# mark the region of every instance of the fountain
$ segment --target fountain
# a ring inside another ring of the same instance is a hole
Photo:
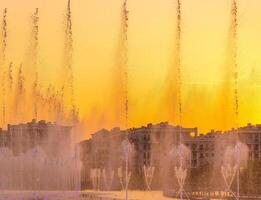
[[[49,156],[40,147],[36,147],[30,150],[23,154],[16,156],[7,148],[1,148],[0,151],[1,171],[0,176],[1,182],[0,189],[11,190],[29,190],[33,191],[38,194],[40,190],[78,190],[80,181],[78,177],[80,172],[81,164],[79,160],[73,156],[66,156],[58,158],[53,158]]]
[[[145,180],[146,186],[148,188],[146,188],[148,191],[151,190],[151,186],[152,182],[154,176],[155,168],[154,166],[148,165],[149,166],[144,165],[143,168]]]
[[[177,193],[177,197],[181,199],[183,199],[184,192],[186,194],[184,188],[186,177],[187,179],[188,168],[190,165],[191,154],[190,150],[183,144],[182,131],[181,132],[182,126],[181,128],[182,122],[182,89],[181,58],[181,30],[182,32],[181,21],[182,17],[181,16],[181,9],[182,7],[181,0],[177,0],[176,3],[177,3],[176,14],[177,23],[176,28],[176,55],[175,60],[176,58],[177,73],[177,97],[179,125],[179,145],[175,148],[173,149],[171,153],[174,158],[175,162],[175,166],[174,168],[175,174],[179,187],[179,189]]]
[[[65,24],[64,37],[65,35],[62,74],[61,86],[56,89],[53,85],[49,85],[46,91],[42,87],[38,76],[37,59],[39,40],[39,10],[36,8],[32,16],[30,44],[29,49],[30,54],[28,59],[33,73],[32,80],[27,79],[31,75],[26,71],[27,63],[21,64],[18,70],[17,76],[14,76],[16,62],[6,62],[7,34],[7,9],[4,10],[1,33],[4,37],[1,40],[1,57],[0,64],[4,66],[3,62],[10,63],[0,76],[3,82],[2,89],[1,109],[2,109],[1,117],[4,124],[14,121],[23,121],[30,117],[38,118],[42,117],[46,119],[56,120],[60,122],[75,124],[78,122],[78,109],[75,103],[74,89],[73,50],[73,41],[71,4],[70,0],[68,1],[65,17]],[[5,190],[29,190],[33,191],[32,199],[41,199],[40,194],[42,190],[72,190],[76,191],[80,189],[80,177],[79,172],[81,168],[81,164],[78,159],[73,150],[61,155],[50,156],[47,148],[34,145],[35,140],[34,136],[25,139],[20,136],[18,147],[22,149],[25,144],[32,142],[31,149],[24,149],[18,154],[8,148],[0,148],[0,189]],[[182,30],[182,5],[181,0],[176,0],[177,4],[176,15],[177,22],[176,29],[175,59],[176,74],[169,74],[176,78],[177,88],[175,101],[177,102],[177,121],[179,132],[172,141],[175,147],[171,153],[174,164],[171,168],[175,174],[172,178],[175,178],[178,186],[176,194],[177,198],[182,199],[188,197],[185,186],[189,171],[191,156],[191,152],[184,143],[182,129],[183,120],[182,95],[183,91],[181,49],[183,44],[181,44]],[[240,167],[242,167],[247,159],[247,148],[244,144],[237,140],[235,145],[227,148],[221,170],[226,190],[239,200],[240,194],[239,182],[240,176]],[[124,90],[124,117],[125,122],[124,127],[128,130],[129,117],[128,64],[128,53],[127,49],[129,22],[129,12],[127,8],[127,0],[124,0],[122,7],[121,19],[122,25],[122,36],[123,36],[121,57],[123,61],[122,66],[124,73],[124,83],[122,83]],[[233,0],[232,14],[233,56],[232,56],[234,71],[234,75],[233,80],[234,88],[233,92],[234,100],[235,127],[238,128],[239,99],[238,94],[237,49],[237,1]],[[122,143],[123,161],[118,169],[118,176],[123,190],[125,190],[125,200],[128,200],[129,185],[132,172],[130,169],[130,159],[132,147],[127,134],[125,139]],[[116,171],[99,166],[90,170],[90,176],[92,184],[94,190],[100,190],[104,188],[109,191],[111,189]],[[157,165],[143,165],[144,178],[147,192],[152,189],[151,188]],[[237,179],[237,192],[233,191],[233,182]],[[170,148],[163,149],[165,155],[164,159],[169,156],[168,152]],[[10,103],[5,100],[10,98]],[[146,157],[149,155],[145,152]],[[7,97],[4,95],[11,95]]]
[[[175,149],[174,147],[170,153],[170,155],[175,164],[174,170],[175,174],[178,184],[179,188],[177,192],[176,191],[176,196],[180,198],[181,199],[183,199],[184,193],[188,198],[188,196],[185,191],[184,187],[188,172],[188,167],[190,167],[191,155],[190,149],[189,149],[183,144],[179,144]]]
[[[75,125],[78,121],[78,109],[76,105],[75,105],[74,84],[73,62],[73,40],[72,21],[71,4],[71,0],[68,0],[67,5],[67,9],[65,17],[65,30],[64,51],[64,62],[63,66],[62,71],[64,77],[62,77],[62,84],[61,88],[62,88],[64,94],[62,97],[62,102],[66,100],[67,99],[69,99],[69,103],[70,107],[69,120]]]
[[[247,160],[248,153],[247,146],[239,141],[238,119],[239,117],[239,110],[238,87],[238,75],[237,52],[237,40],[238,18],[238,11],[237,0],[232,0],[232,6],[231,13],[232,21],[231,19],[232,35],[232,60],[234,76],[233,75],[234,81],[234,89],[233,93],[234,103],[234,109],[235,125],[236,129],[235,133],[237,136],[237,140],[236,144],[234,148],[228,147],[225,153],[223,165],[221,166],[221,170],[226,187],[227,191],[232,194],[232,196],[239,200],[240,196],[240,167],[243,161]],[[232,183],[235,178],[236,175],[237,188],[236,195],[231,189]]]
[[[128,119],[129,115],[128,110],[129,112],[128,91],[128,61],[127,50],[128,32],[128,23],[129,17],[128,19],[129,12],[127,8],[127,0],[124,0],[122,11],[122,17],[123,35],[123,39],[124,37],[123,44],[123,61],[124,79],[124,96],[125,100],[124,104],[125,108],[125,127],[127,130],[128,126]]]
[[[248,147],[244,144],[238,141],[234,147],[229,146],[226,150],[224,156],[223,165],[221,166],[221,170],[224,181],[225,181],[226,191],[230,193],[234,197],[239,200],[240,195],[239,190],[240,166],[245,166],[248,158]],[[237,178],[237,193],[235,194],[231,189],[232,184],[235,178],[236,176]]]
[[[94,190],[100,190],[101,177],[102,173],[101,175],[101,169],[99,168],[94,168],[92,169],[91,169],[90,173],[90,177],[92,181],[92,185]]]
[[[131,175],[131,171],[129,169],[129,161],[131,150],[132,148],[130,143],[128,139],[125,139],[122,143],[123,153],[125,165],[125,172],[124,172],[122,167],[118,168],[118,176],[120,180],[121,186],[122,184],[122,189],[125,189],[125,200],[128,200],[128,188]]]
[[[108,169],[109,170],[103,169],[102,171],[102,175],[105,187],[107,188],[105,189],[109,191],[111,188],[114,176],[114,170]]]
[[[52,87],[52,90],[49,90],[49,86],[44,89],[44,84],[40,79],[38,65],[39,43],[40,45],[39,36],[40,27],[39,24],[39,10],[37,7],[30,17],[30,36],[24,58],[19,67],[15,66],[17,64],[11,60],[7,60],[8,40],[8,23],[7,8],[4,9],[1,21],[0,44],[0,52],[1,50],[0,60],[1,72],[0,77],[2,96],[0,99],[1,107],[1,122],[2,126],[6,126],[6,124],[17,123],[28,121],[32,119],[47,119],[51,121],[55,121],[77,125],[79,111],[74,99],[73,70],[72,64],[73,46],[72,18],[71,7],[70,8],[71,1],[68,0],[65,17],[64,44],[64,51],[62,71],[61,80],[59,80],[59,85],[61,82],[61,87]],[[17,76],[13,74],[17,72]],[[46,110],[50,111],[47,114]],[[71,102],[67,102],[68,99]]]
[[[3,14],[2,24],[1,31],[1,38],[2,36],[1,40],[2,38],[1,44],[2,42],[1,49],[1,64],[5,64],[4,63],[6,59],[6,55],[7,41],[7,8],[5,8]]]
[[[123,61],[124,83],[124,93],[125,123],[125,128],[128,129],[129,106],[128,95],[128,61],[127,50],[128,32],[128,28],[129,12],[127,8],[127,0],[124,0],[122,7],[122,26],[123,42],[122,47],[123,45],[123,56],[122,54]],[[129,171],[129,161],[131,150],[131,145],[126,135],[126,139],[121,143],[122,147],[125,165],[125,172],[123,172],[123,168],[121,167],[118,168],[118,177],[119,177],[122,188],[123,189],[125,189],[125,200],[128,200],[128,188],[131,175],[131,171]]]
[[[2,76],[1,80],[2,90],[2,124],[5,124],[6,122],[6,87],[5,83],[6,79],[6,71],[5,67],[6,57],[7,39],[7,8],[4,9],[2,24],[1,31],[2,40],[1,43],[2,43],[1,50],[0,64],[2,68],[3,73]]]
[[[36,8],[35,12],[32,17],[32,22],[33,26],[31,38],[33,39],[32,42],[30,49],[32,55],[31,56],[31,60],[32,70],[34,73],[33,75],[34,79],[32,84],[31,82],[32,88],[32,99],[34,99],[33,106],[33,115],[36,120],[38,116],[38,103],[39,95],[38,93],[39,89],[37,66],[37,61],[39,41],[39,15],[39,10],[40,9]]]

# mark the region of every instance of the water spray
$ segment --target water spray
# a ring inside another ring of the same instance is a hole
[[[77,109],[75,105],[74,86],[74,77],[72,64],[73,48],[73,40],[72,23],[71,4],[71,0],[68,0],[67,5],[66,15],[65,16],[66,20],[65,35],[65,41],[64,45],[65,53],[64,51],[65,66],[66,66],[65,70],[68,71],[68,75],[66,72],[66,75],[68,79],[65,80],[64,87],[65,87],[67,80],[69,84],[68,87],[63,89],[68,89],[70,101],[71,108],[70,116],[71,114],[71,120],[73,124],[75,124],[77,120],[75,120],[77,113]]]
[[[6,54],[7,40],[7,8],[4,9],[4,10],[2,22],[2,28],[1,33],[2,31],[1,35],[2,33],[2,50],[1,48],[2,60],[0,60],[4,63],[6,58]]]
[[[179,190],[177,193],[177,197],[178,195],[180,199],[183,199],[184,192],[186,194],[184,190],[185,181],[187,176],[187,171],[186,160],[190,158],[190,153],[186,152],[189,150],[183,145],[182,126],[182,111],[183,113],[182,106],[182,91],[181,64],[181,34],[182,30],[181,19],[181,11],[182,7],[181,0],[177,0],[176,17],[177,22],[176,29],[176,54],[177,76],[177,85],[178,83],[177,90],[178,114],[179,118],[179,144],[177,150],[176,148],[177,158],[179,162],[179,166],[175,166],[175,173],[179,186]]]
[[[15,113],[19,111],[19,119],[20,121],[22,116],[24,121],[26,116],[31,114],[35,119],[39,118],[39,115],[45,115],[44,108],[47,108],[46,103],[51,104],[47,106],[51,111],[46,115],[52,114],[52,118],[56,114],[59,119],[65,122],[67,118],[75,124],[77,124],[79,120],[79,109],[75,103],[74,88],[74,81],[72,64],[73,44],[72,24],[71,5],[71,1],[69,0],[68,1],[65,14],[66,24],[65,28],[64,57],[64,66],[63,70],[66,74],[63,76],[66,80],[62,82],[61,90],[54,91],[48,96],[42,91],[40,81],[38,66],[39,34],[39,8],[35,9],[30,17],[30,38],[27,51],[26,52],[26,57],[23,66],[18,67],[18,72],[15,76],[15,67],[11,61],[6,66],[6,54],[8,38],[8,11],[6,7],[1,15],[0,28],[0,67],[1,71],[0,75],[1,79],[1,88],[2,96],[0,104],[1,104],[1,123],[8,123],[14,120],[18,120],[18,119],[12,119]],[[25,109],[30,109],[30,113],[21,113]],[[70,100],[68,111],[66,106],[67,104],[66,100]],[[7,102],[7,99],[12,99],[12,101]]]
[[[16,112],[19,113],[21,113],[21,110],[19,110],[21,107],[21,101],[23,101],[23,97],[25,92],[25,78],[23,74],[23,66],[21,63],[18,71],[17,80],[17,88],[15,101],[20,103],[15,104],[16,108]]]
[[[55,99],[55,104],[56,116],[56,120],[58,120],[59,121],[64,119],[64,103],[63,105],[64,101],[63,103],[64,97],[64,87],[63,87],[58,91],[56,92]]]
[[[238,129],[239,117],[239,109],[238,90],[238,73],[237,54],[237,39],[238,21],[238,15],[237,17],[238,11],[237,0],[233,0],[232,5],[232,28],[233,39],[232,37],[233,43],[233,51],[234,77],[234,109],[236,130]],[[237,200],[239,200],[240,194],[240,167],[238,164],[237,171]],[[238,155],[237,155],[238,163],[239,161],[239,155]],[[237,154],[238,154],[238,152],[237,150]]]
[[[101,180],[102,172],[100,168],[93,168],[93,170],[92,168],[90,172],[90,176],[92,183],[93,189],[96,190],[100,190],[100,184]]]
[[[36,8],[35,12],[32,17],[33,26],[32,35],[32,66],[34,70],[34,77],[33,88],[32,93],[34,101],[33,110],[33,115],[36,120],[38,116],[38,107],[37,109],[38,100],[37,96],[38,96],[38,82],[37,63],[37,55],[39,43],[39,15],[39,10],[40,9]]]
[[[123,35],[123,61],[124,79],[124,90],[125,114],[125,127],[127,130],[128,126],[129,108],[128,95],[128,54],[127,44],[128,38],[128,29],[129,17],[128,19],[129,12],[127,8],[127,0],[124,0],[122,11],[122,15]]]
[[[151,186],[155,170],[155,167],[150,165],[148,166],[144,165],[143,168],[145,180],[146,186],[147,191],[150,191],[151,190]]]
[[[232,15],[232,33],[233,47],[232,45],[233,51],[233,56],[234,74],[234,107],[235,123],[236,127],[234,128],[238,128],[239,109],[238,89],[238,73],[237,54],[237,40],[238,22],[238,11],[237,0],[233,0],[231,13]]]
[[[38,85],[39,87],[38,82],[38,75],[36,72],[35,82],[34,80],[33,86],[34,102],[34,119],[38,120],[37,119],[38,115],[38,98],[39,96]]]
[[[2,111],[2,115],[3,125],[5,125],[6,121],[6,83],[5,85],[6,81],[5,82],[6,78],[6,73],[4,70],[2,80],[2,88],[3,100]]]
[[[181,1],[179,0],[177,0],[177,18],[176,41],[176,52],[177,56],[176,57],[177,67],[177,71],[178,95],[178,105],[179,119],[179,123],[180,129],[179,127],[180,141],[180,145],[182,142],[181,126],[182,122],[182,95],[181,90],[182,86],[181,73]]]
[[[131,175],[131,171],[129,171],[129,159],[132,149],[131,145],[127,137],[122,143],[123,155],[125,163],[125,171],[124,173],[121,167],[118,170],[118,175],[120,179],[121,184],[125,190],[125,200],[128,200],[128,188]],[[125,179],[125,181],[123,181],[123,176]]]
[[[8,68],[8,86],[10,93],[12,93],[13,85],[13,64],[11,61]]]
[[[13,95],[13,81],[14,83],[13,76],[13,64],[14,63],[10,62],[8,67],[6,77],[7,75],[7,85],[5,86],[8,90],[7,97],[9,100],[13,98],[12,93]],[[9,124],[11,119],[12,121],[12,104],[11,102],[13,101],[8,101],[10,102],[6,104],[8,105],[7,107],[8,119]]]
[[[233,106],[235,121],[235,130],[236,134],[238,134],[239,118],[239,108],[238,87],[238,73],[237,52],[237,46],[238,24],[238,9],[237,0],[232,0],[231,16],[231,20],[232,44],[233,74],[234,88],[233,92],[234,106]],[[239,139],[238,137],[237,143],[235,147],[235,151],[236,163],[233,169],[228,165],[224,166],[222,166],[221,170],[226,184],[228,189],[233,196],[238,200],[239,200],[240,196],[240,148],[239,150],[240,144]],[[236,175],[237,186],[237,190],[235,195],[230,189],[230,188],[234,179],[235,175]],[[230,180],[228,182],[228,178],[229,176]],[[230,172],[232,173],[227,173]]]
[[[114,176],[114,172],[115,174],[114,170],[108,169],[109,170],[103,169],[102,170],[102,175],[104,183],[105,186],[108,191],[111,189],[112,184]]]
[[[6,56],[7,40],[7,8],[4,9],[4,10],[2,22],[2,28],[1,32],[2,36],[2,48],[1,50],[2,58],[0,63],[2,64],[2,66],[6,66],[5,65]],[[4,71],[2,75],[2,93],[3,97],[2,108],[2,122],[4,126],[6,119],[6,87],[5,81],[6,79],[6,75],[5,68],[3,67],[2,70],[3,71]]]
[[[23,73],[23,66],[21,63],[18,73],[18,80],[17,78],[18,86],[18,93],[19,95],[23,95],[25,91],[25,89],[24,85],[25,79]]]
[[[124,105],[125,111],[125,127],[127,131],[128,129],[128,124],[129,110],[128,91],[128,52],[127,45],[128,37],[129,17],[129,12],[127,8],[127,0],[124,0],[122,8],[122,14],[123,42],[123,62],[124,82],[124,101],[125,107]],[[131,150],[131,146],[126,133],[126,138],[122,143],[123,150],[125,162],[125,200],[128,200],[128,187],[131,175],[131,172],[129,172],[129,158]]]

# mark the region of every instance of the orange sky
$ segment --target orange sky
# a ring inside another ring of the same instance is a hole
[[[226,72],[229,67],[227,48],[230,22],[230,0],[182,0],[182,55],[183,107],[184,112],[183,125],[189,127],[199,127],[201,133],[213,129],[227,129],[235,126],[231,120],[233,109],[227,102],[233,95],[226,88],[232,78],[226,78]],[[76,100],[80,110],[80,118],[85,127],[85,137],[92,131],[105,127],[110,128],[116,125],[113,112],[123,112],[115,108],[114,97],[117,92],[115,81],[118,71],[117,60],[120,55],[118,49],[120,26],[121,0],[108,1],[96,0],[72,0],[72,17],[74,41],[74,53],[73,62],[75,81]],[[151,122],[170,121],[177,124],[177,118],[168,114],[170,109],[176,109],[165,100],[169,84],[167,80],[168,74],[174,62],[173,58],[175,45],[176,5],[175,0],[129,0],[128,7],[130,12],[129,19],[128,64],[129,78],[129,125],[135,127]],[[30,26],[29,19],[35,8],[39,6],[40,18],[38,66],[41,82],[47,86],[49,82],[57,85],[63,50],[63,21],[67,0],[11,0],[0,0],[0,11],[1,17],[3,8],[8,7],[8,36],[7,61],[13,61],[16,69],[23,60],[28,42]],[[240,124],[253,123],[261,123],[261,58],[260,54],[261,48],[261,25],[260,0],[239,0],[238,56],[239,72]]]

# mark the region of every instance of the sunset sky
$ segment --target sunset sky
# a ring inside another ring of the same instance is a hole
[[[228,43],[231,18],[231,0],[182,0],[182,36],[181,47],[183,110],[183,126],[190,127],[198,127],[201,133],[213,129],[228,129],[235,126],[232,121],[233,109],[229,103],[233,94],[226,89],[228,84],[234,80],[225,74],[230,70],[229,62]],[[84,137],[88,137],[91,132],[103,128],[111,128],[117,125],[112,117],[115,110],[114,96],[116,90],[115,77],[118,69],[117,60],[120,55],[118,48],[120,33],[122,0],[71,0],[72,14],[72,24],[74,44],[73,64],[75,81],[76,102],[80,109],[81,123],[84,127]],[[176,25],[176,0],[129,0],[128,4],[129,14],[128,46],[129,98],[129,126],[134,127],[164,121],[169,121],[174,124],[178,123],[177,116],[170,116],[168,110],[174,107],[164,99],[168,91],[168,77],[174,62]],[[2,20],[3,9],[8,8],[8,34],[7,57],[8,62],[13,61],[17,70],[25,55],[30,33],[30,18],[35,8],[39,7],[39,41],[38,64],[40,80],[46,87],[50,82],[56,85],[62,60],[64,29],[64,16],[66,9],[67,0],[0,0],[0,15]],[[244,125],[249,122],[254,123],[261,123],[261,11],[261,0],[239,0],[238,5],[238,48],[239,96],[239,117],[240,125]]]

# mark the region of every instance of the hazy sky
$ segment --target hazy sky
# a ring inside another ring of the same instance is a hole
[[[204,132],[210,129],[226,129],[234,126],[231,120],[233,108],[227,104],[232,94],[226,86],[231,79],[226,76],[229,55],[227,51],[229,35],[231,0],[182,0],[182,61],[183,100],[184,112],[183,125],[189,127],[199,127],[200,131]],[[81,120],[85,127],[85,135],[94,130],[105,127],[110,128],[116,125],[111,113],[115,111],[113,99],[116,89],[114,78],[117,71],[118,44],[120,33],[121,8],[122,0],[71,0],[74,47],[74,54],[73,63],[75,79],[76,100],[80,108],[80,114]],[[136,127],[151,122],[170,121],[177,124],[177,117],[168,115],[168,109],[174,109],[164,100],[167,90],[169,72],[174,62],[175,46],[176,0],[129,0],[128,7],[130,12],[129,19],[128,63],[129,79],[129,124]],[[0,12],[1,16],[4,8],[8,8],[8,60],[13,61],[16,69],[23,60],[28,42],[30,26],[29,19],[35,8],[39,8],[40,25],[39,36],[39,68],[41,81],[46,84],[50,82],[56,84],[62,57],[64,21],[67,0],[0,0]],[[238,33],[238,48],[240,112],[240,124],[253,123],[261,123],[261,36],[261,0],[240,0],[238,4],[238,18],[239,22]]]

